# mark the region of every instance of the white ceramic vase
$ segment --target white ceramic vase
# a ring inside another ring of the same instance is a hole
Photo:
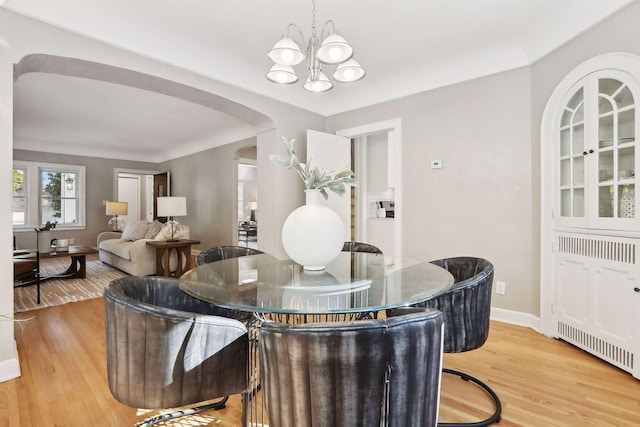
[[[38,252],[43,253],[50,253],[51,249],[51,235],[50,231],[41,231],[37,233],[37,240]]]
[[[322,195],[318,190],[306,190],[306,205],[300,207],[293,211],[286,219],[282,229],[282,242],[287,255],[294,261],[303,266],[305,270],[323,270],[327,264],[335,259],[341,251],[344,244],[345,233],[343,223],[337,213],[320,203]]]

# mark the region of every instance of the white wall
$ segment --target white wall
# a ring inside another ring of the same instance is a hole
[[[419,94],[328,118],[327,125],[330,130],[362,125],[392,117],[402,118],[402,145],[403,209],[399,213],[403,222],[403,255],[427,260],[464,255],[485,257],[495,264],[496,279],[507,282],[507,295],[494,298],[494,306],[529,313],[536,313],[533,278],[535,269],[531,218],[533,210],[530,153],[532,143],[530,118],[531,90],[529,69],[521,69]],[[442,160],[444,168],[430,169],[430,160]]]

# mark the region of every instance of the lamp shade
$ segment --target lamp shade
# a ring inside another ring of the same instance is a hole
[[[336,81],[343,83],[354,82],[364,77],[366,71],[360,66],[358,62],[353,59],[349,59],[349,60],[339,65],[338,66],[333,76]]]
[[[273,48],[269,51],[267,55],[274,63],[282,65],[288,65],[290,66],[299,64],[305,59],[305,55],[301,50],[298,45],[292,38],[284,37],[275,44]]]
[[[329,90],[333,88],[333,84],[329,80],[323,72],[319,72],[318,79],[313,81],[311,78],[308,78],[306,83],[303,88],[311,92],[321,92]]]
[[[248,202],[246,207],[250,210],[254,210],[257,209],[257,202],[253,201],[254,202]]]
[[[291,66],[286,65],[274,64],[270,70],[267,74],[267,79],[275,83],[284,84],[289,84],[297,82],[298,78],[294,70]]]
[[[128,203],[126,202],[115,202],[109,201],[106,205],[106,215],[127,215],[128,211]]]
[[[350,59],[353,55],[353,49],[346,41],[343,37],[335,33],[327,36],[316,53],[316,58],[322,62],[328,64],[338,64]]]
[[[186,197],[157,197],[157,215],[162,217],[185,216],[187,215]]]

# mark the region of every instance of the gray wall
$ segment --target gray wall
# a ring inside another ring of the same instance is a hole
[[[494,306],[529,313],[537,313],[537,297],[534,293],[535,261],[537,255],[533,252],[531,178],[530,74],[528,69],[520,69],[411,96],[328,118],[327,128],[332,131],[395,117],[402,118],[402,172],[403,206],[396,214],[403,220],[403,255],[427,260],[464,255],[485,257],[495,263],[496,279],[507,282],[508,294],[494,298]],[[430,160],[442,160],[444,168],[430,169]]]
[[[232,244],[237,228],[237,217],[235,206],[237,202],[237,151],[245,147],[257,144],[255,138],[244,140],[169,161],[162,164],[163,168],[171,171],[172,181],[172,196],[185,196],[187,200],[187,217],[177,219],[182,223],[189,225],[192,238],[200,240],[202,244],[192,246],[196,249],[205,249],[212,246]]]
[[[55,229],[51,233],[53,238],[74,238],[76,244],[84,245],[92,247],[96,247],[96,237],[100,232],[108,230],[107,223],[110,217],[105,214],[105,207],[102,203],[103,200],[112,200],[114,192],[114,168],[146,170],[158,170],[158,165],[153,163],[66,155],[20,150],[13,150],[13,156],[14,160],[81,165],[86,167],[86,229],[82,231],[62,231]],[[15,232],[17,247],[22,248],[36,247],[36,232],[32,231]]]

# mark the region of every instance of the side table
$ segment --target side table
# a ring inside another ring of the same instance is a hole
[[[161,276],[178,278],[185,272],[192,268],[191,253],[191,245],[200,244],[199,240],[181,239],[175,242],[163,241],[148,241],[146,244],[155,248],[156,252],[156,275]],[[176,252],[177,265],[175,271],[171,271],[170,262],[172,252]]]

